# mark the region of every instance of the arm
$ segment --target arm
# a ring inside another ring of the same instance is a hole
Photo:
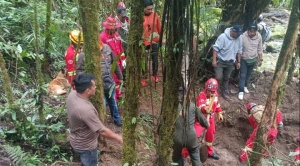
[[[106,138],[114,140],[122,144],[123,142],[122,136],[119,135],[115,133],[111,130],[105,127],[104,129],[100,131],[99,129],[97,132],[98,133],[102,136]]]
[[[122,72],[121,71],[117,62],[115,64],[115,68],[114,72],[117,76],[120,82],[122,82],[123,78]],[[111,51],[110,57],[111,56],[112,61],[111,63],[112,65],[114,61],[115,63],[115,57]]]
[[[216,61],[217,57],[217,53],[218,53],[214,48],[213,52],[212,65],[214,67],[218,66],[217,65],[217,59]]]
[[[206,127],[204,128],[208,128],[209,125],[207,120],[200,111],[199,108],[196,108],[195,111],[195,115],[197,120],[200,122],[201,126]]]

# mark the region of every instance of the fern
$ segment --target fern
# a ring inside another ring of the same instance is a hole
[[[0,148],[4,148],[3,149],[8,155],[16,166],[32,166],[40,164],[41,162],[36,156],[32,156],[22,150],[21,150],[20,146],[16,146],[16,147],[8,145],[2,145]]]

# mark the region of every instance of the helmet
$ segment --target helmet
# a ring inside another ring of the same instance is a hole
[[[72,42],[77,44],[80,43],[78,44],[83,44],[84,43],[83,36],[82,32],[81,32],[77,30],[74,30],[70,32],[69,37]]]
[[[256,104],[251,102],[247,104],[247,111],[249,112],[252,108],[256,106]]]
[[[211,78],[207,80],[205,84],[205,90],[209,90],[214,92],[218,90],[218,83],[216,79],[212,78]]]

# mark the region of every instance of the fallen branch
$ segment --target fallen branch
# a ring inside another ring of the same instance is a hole
[[[279,22],[282,24],[286,24],[286,22],[273,16],[272,15],[271,19]]]

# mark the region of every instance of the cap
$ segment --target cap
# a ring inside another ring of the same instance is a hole
[[[117,11],[117,13],[123,17],[128,17],[127,12],[126,14],[126,9],[122,8],[118,8]]]
[[[242,27],[239,25],[235,25],[231,28],[232,30],[233,31],[237,33],[237,35],[241,35],[243,32]]]
[[[248,30],[257,30],[258,29],[257,24],[253,23],[251,23],[248,28]]]

